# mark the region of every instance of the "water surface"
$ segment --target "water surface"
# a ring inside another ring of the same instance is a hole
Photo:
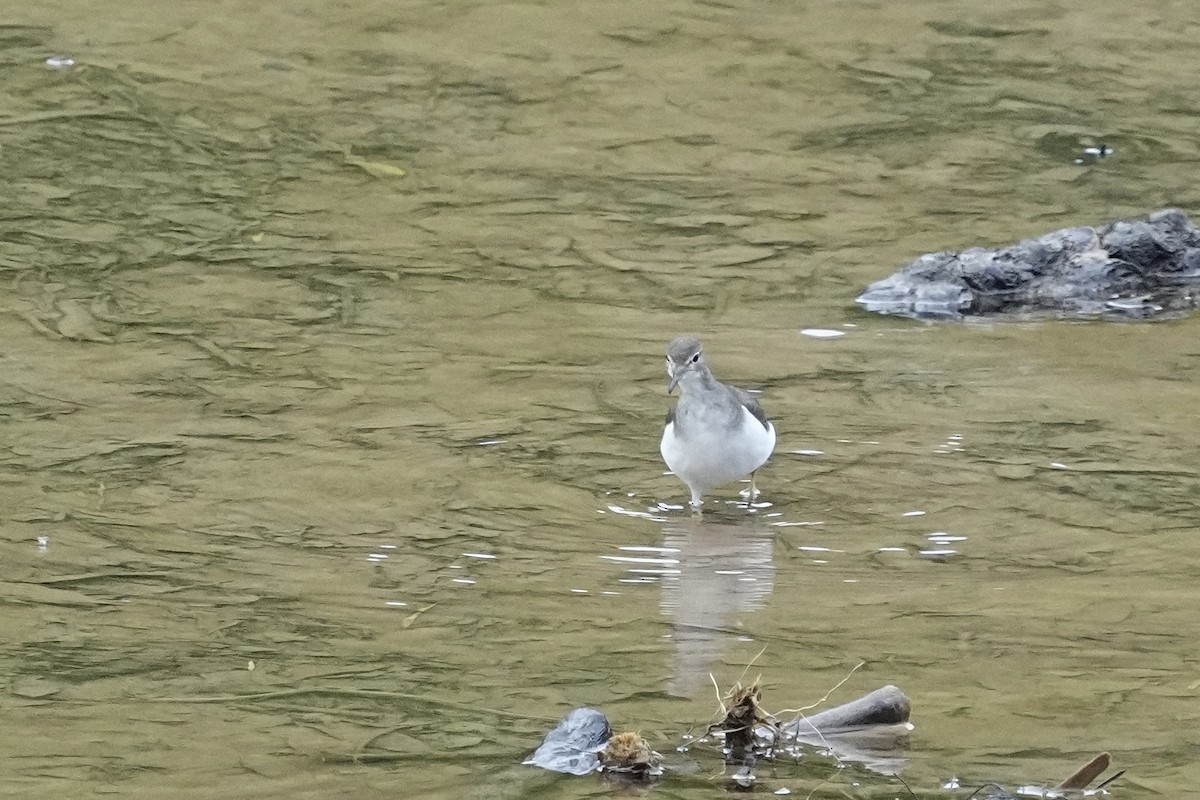
[[[1200,210],[1192,168],[1200,141],[1195,11],[1186,3],[1030,3],[1009,10],[951,3],[527,3],[175,4],[70,2],[11,11],[0,27],[2,217],[0,551],[5,561],[3,781],[13,796],[570,797],[605,793],[591,778],[559,778],[516,766],[569,708],[590,703],[670,755],[678,795],[708,798],[724,786],[711,751],[674,752],[717,710],[713,686],[762,675],[769,709],[812,703],[849,675],[833,702],[894,682],[913,698],[916,725],[904,778],[925,797],[946,782],[1054,783],[1100,749],[1128,770],[1120,797],[1172,794],[1197,783],[1193,624],[1197,610],[1196,318],[1153,324],[1042,322],[937,326],[865,315],[851,301],[861,288],[924,251],[1003,244],[1065,225],[1100,223],[1170,205]],[[687,493],[658,460],[665,342],[682,331],[701,334],[718,375],[759,389],[781,435],[759,508],[738,508],[735,485],[715,492],[701,522],[679,509]],[[818,754],[760,775],[768,790],[898,792],[896,783]],[[1102,141],[1114,156],[1080,166],[1073,159]],[[844,331],[832,340],[800,335],[806,327]]]

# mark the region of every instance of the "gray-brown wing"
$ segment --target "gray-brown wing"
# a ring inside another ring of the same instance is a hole
[[[745,390],[736,387],[730,386],[728,388],[732,391],[742,405],[763,425],[764,429],[769,429],[770,425],[765,413],[755,396]]]
[[[672,424],[674,422],[676,414],[676,407],[674,404],[667,410],[664,426]]]

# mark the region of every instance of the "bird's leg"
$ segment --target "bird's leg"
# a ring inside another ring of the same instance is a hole
[[[695,491],[693,491],[691,497],[690,503],[689,504],[694,515],[699,516],[701,513],[701,507],[703,503],[703,499],[701,495]]]
[[[739,491],[739,495],[745,497],[747,507],[749,507],[759,493],[756,487],[756,471],[750,474],[750,485],[747,489]]]

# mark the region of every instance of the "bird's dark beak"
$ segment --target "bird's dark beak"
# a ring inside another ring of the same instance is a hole
[[[683,370],[673,363],[669,356],[666,358],[666,370],[668,375],[667,390],[668,394],[671,394],[678,384],[681,374]]]

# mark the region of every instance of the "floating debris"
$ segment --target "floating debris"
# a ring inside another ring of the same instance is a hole
[[[756,732],[758,726],[764,726],[765,741],[774,742],[781,737],[779,721],[761,707],[761,687],[756,681],[746,688],[737,682],[722,701],[724,717],[709,727],[708,733],[720,733],[724,738],[730,761],[741,764],[755,756]]]
[[[1061,791],[1078,790],[1087,790],[1092,782],[1110,767],[1111,761],[1110,753],[1102,752],[1078,769],[1070,776],[1054,788]],[[1096,790],[1102,789],[1124,774],[1123,769],[1105,780],[1097,786]]]
[[[633,732],[624,732],[613,736],[599,755],[600,764],[604,770],[611,772],[629,773],[642,778],[656,777],[662,774],[662,756],[651,748],[644,738]]]

